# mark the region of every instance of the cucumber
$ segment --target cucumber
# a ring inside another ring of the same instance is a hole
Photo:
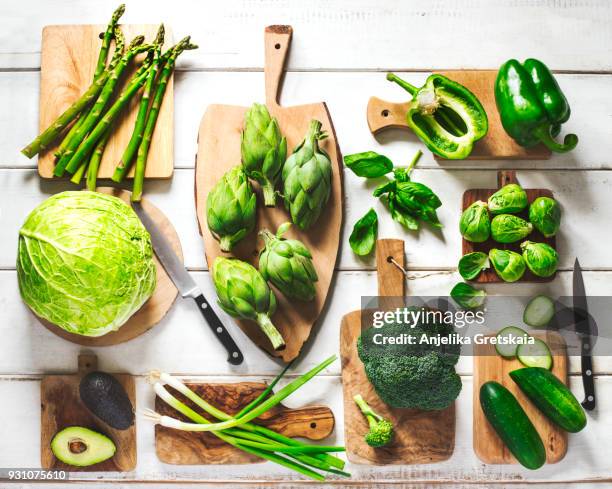
[[[534,338],[533,344],[527,344],[519,345],[516,352],[517,357],[521,363],[527,367],[541,367],[547,369],[551,369],[553,361],[551,353],[546,343],[540,339]]]
[[[555,312],[555,304],[552,299],[544,295],[539,295],[530,300],[524,311],[523,320],[527,325],[534,327],[544,327],[550,322]]]
[[[480,401],[481,407],[487,419],[502,440],[521,465],[532,470],[540,468],[546,462],[546,452],[542,441],[534,426],[514,396],[506,387],[495,381],[484,382],[480,389]]]
[[[531,367],[511,371],[509,374],[511,378],[540,411],[553,422],[566,431],[573,433],[581,431],[586,425],[587,421],[585,413],[578,401],[569,389],[553,374],[547,369],[536,367]]]
[[[498,354],[506,358],[511,358],[515,357],[519,345],[515,343],[511,342],[511,338],[518,338],[523,337],[527,338],[529,335],[523,330],[514,326],[509,326],[500,330],[496,336],[497,340],[495,347]],[[504,341],[508,341],[508,343],[504,343]]]

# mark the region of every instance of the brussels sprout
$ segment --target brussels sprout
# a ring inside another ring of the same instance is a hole
[[[517,184],[507,184],[488,198],[488,207],[491,214],[518,213],[527,207],[528,203],[526,192]]]
[[[494,240],[500,243],[512,243],[521,240],[530,234],[533,228],[532,224],[517,216],[506,214],[502,214],[494,217],[491,223],[491,235]]]
[[[467,208],[461,216],[459,225],[461,235],[468,241],[480,243],[485,241],[489,238],[491,230],[490,221],[486,203],[482,201],[476,201]]]
[[[451,296],[458,305],[464,309],[475,309],[483,305],[486,297],[486,292],[483,290],[479,290],[464,282],[458,282],[453,288],[450,293]]]
[[[530,241],[526,241],[521,244],[524,261],[531,272],[540,277],[549,277],[556,272],[558,265],[558,255],[555,249],[546,243],[537,243]]]
[[[561,210],[557,201],[548,197],[539,197],[533,201],[529,208],[529,219],[537,230],[541,232],[546,237],[553,237],[558,231],[560,226],[561,214]]]
[[[482,252],[473,252],[465,255],[460,259],[458,266],[458,270],[461,276],[466,280],[473,280],[480,274],[482,270],[489,268],[490,264],[487,254]]]
[[[489,258],[496,272],[501,279],[507,282],[514,282],[520,279],[523,275],[526,269],[526,265],[521,255],[515,252],[507,250],[502,250],[493,248],[489,252]]]

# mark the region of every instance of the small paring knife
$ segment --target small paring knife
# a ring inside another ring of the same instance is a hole
[[[231,336],[206,299],[200,289],[176,255],[170,244],[149,215],[138,202],[132,202],[132,207],[151,236],[152,245],[157,257],[183,298],[192,298],[196,303],[199,309],[213,333],[223,345],[228,353],[228,362],[234,365],[240,365],[244,360],[243,355]]]

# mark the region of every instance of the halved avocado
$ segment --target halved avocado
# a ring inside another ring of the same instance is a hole
[[[111,439],[104,435],[84,427],[74,426],[63,429],[55,435],[51,442],[51,449],[55,456],[61,461],[69,465],[81,467],[93,465],[104,461],[112,457],[116,451],[116,447],[114,443]]]

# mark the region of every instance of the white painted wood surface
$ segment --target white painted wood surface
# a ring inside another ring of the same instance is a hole
[[[338,333],[341,316],[360,307],[360,296],[377,293],[372,261],[356,259],[347,244],[352,225],[372,205],[380,212],[379,237],[405,238],[410,277],[408,294],[446,294],[459,277],[454,270],[461,249],[457,228],[461,195],[469,187],[494,187],[496,168],[517,168],[522,185],[551,188],[562,204],[565,216],[559,241],[562,271],[552,284],[511,289],[504,285],[487,286],[489,294],[514,292],[526,295],[547,291],[558,295],[571,293],[571,266],[576,255],[580,257],[589,294],[609,295],[612,290],[612,229],[612,3],[607,0],[351,0],[253,0],[197,1],[128,0],[125,22],[168,22],[178,37],[189,32],[201,47],[181,60],[176,80],[175,177],[171,182],[146,182],[146,195],[172,219],[181,238],[187,265],[207,296],[214,294],[196,225],[193,194],[193,171],[197,126],[208,103],[247,104],[263,100],[263,27],[275,23],[291,23],[295,33],[281,102],[288,105],[325,100],[329,106],[343,154],[371,149],[384,153],[398,164],[407,162],[420,145],[411,134],[393,130],[374,139],[366,128],[365,109],[369,95],[405,101],[403,90],[383,79],[385,70],[400,70],[407,79],[418,84],[432,69],[495,68],[508,57],[539,57],[561,74],[557,77],[572,105],[572,118],[563,128],[581,136],[576,151],[541,162],[458,162],[438,164],[428,153],[422,159],[414,178],[431,186],[445,202],[439,214],[445,228],[441,234],[426,228],[417,234],[405,232],[371,196],[372,187],[345,171],[346,214],[337,276],[325,313],[295,372],[299,374],[338,349]],[[0,296],[0,466],[35,467],[39,464],[39,378],[46,372],[72,372],[80,347],[59,339],[39,325],[18,298],[15,268],[16,234],[27,213],[50,195],[70,187],[68,183],[39,181],[34,162],[19,154],[19,149],[35,135],[37,127],[41,28],[48,23],[102,23],[115,3],[102,0],[24,0],[0,4]],[[524,487],[545,481],[557,487],[580,487],[612,485],[612,358],[597,357],[595,364],[600,405],[584,433],[570,436],[570,450],[564,462],[533,472],[514,466],[484,466],[472,451],[472,359],[463,357],[458,366],[465,387],[459,397],[455,454],[447,463],[426,466],[372,467],[349,466],[356,486],[390,483],[404,487],[430,487],[434,482],[466,487]],[[141,376],[152,368],[219,381],[257,380],[273,376],[280,368],[234,327],[232,333],[247,356],[247,364],[232,368],[191,303],[179,301],[162,323],[143,336],[124,345],[96,349],[102,369],[138,374],[138,408],[152,406],[153,395]],[[152,426],[139,422],[139,465],[135,473],[106,475],[119,485],[153,487],[200,481],[204,487],[293,487],[302,479],[270,463],[253,466],[179,467],[161,464],[155,457]],[[322,402],[332,406],[339,424],[331,443],[342,443],[343,427],[339,361],[289,403]],[[571,358],[572,388],[580,396],[579,359]],[[349,483],[332,481],[328,487],[354,487]],[[90,487],[98,487],[95,474],[86,476]]]

